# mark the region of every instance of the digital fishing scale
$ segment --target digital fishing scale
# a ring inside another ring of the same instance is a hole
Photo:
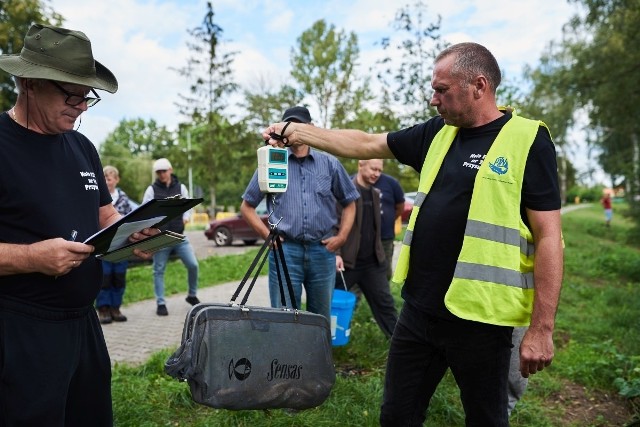
[[[258,165],[258,181],[260,190],[264,193],[282,193],[286,191],[288,186],[288,150],[285,148],[279,148],[268,145],[257,149]]]

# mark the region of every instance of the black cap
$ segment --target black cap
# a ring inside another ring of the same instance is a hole
[[[288,109],[284,112],[282,121],[290,121],[294,120],[303,123],[311,123],[311,119],[309,111],[306,107],[299,106],[295,106]]]

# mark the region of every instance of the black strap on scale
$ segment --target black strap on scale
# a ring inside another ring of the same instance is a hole
[[[279,240],[276,227],[272,227],[269,234],[250,266],[231,299],[231,303],[234,303],[253,271],[253,278],[239,306],[245,306],[249,296],[256,282],[262,268],[269,256],[269,250],[274,250],[274,259],[277,272],[282,307],[287,307],[279,263],[282,263],[282,271],[284,275],[291,303],[291,309],[298,310],[292,284],[285,261],[284,252],[280,241]],[[259,267],[255,267],[259,262]]]

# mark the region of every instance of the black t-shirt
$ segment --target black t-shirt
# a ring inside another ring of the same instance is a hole
[[[497,135],[512,115],[508,113],[494,121],[476,128],[460,129],[446,156],[430,191],[419,212],[413,234],[408,276],[402,291],[403,298],[413,305],[439,317],[454,318],[444,305],[444,297],[452,280],[457,259],[461,249],[476,174],[479,167]],[[527,159],[521,198],[521,216],[528,225],[525,208],[540,211],[556,210],[561,206],[558,182],[555,147],[546,128],[540,127]],[[420,172],[432,140],[445,123],[439,116],[416,126],[387,134],[387,142],[396,159]]]
[[[80,133],[72,131],[57,135],[42,135],[19,126],[4,112],[0,117],[0,242],[7,243],[27,244],[58,237],[69,239],[73,229],[78,232],[76,241],[83,241],[99,230],[99,207],[112,203],[97,152],[93,144]],[[0,276],[0,297],[5,296],[54,308],[74,308],[85,307],[92,304],[101,286],[101,263],[92,256],[68,274],[56,278],[37,273]]]
[[[368,188],[357,185],[362,201],[361,200],[362,212],[360,230],[360,243],[356,261],[356,267],[362,267],[377,264],[377,260],[375,252],[375,241],[376,233],[374,217],[373,197],[372,192],[374,189],[373,185]]]

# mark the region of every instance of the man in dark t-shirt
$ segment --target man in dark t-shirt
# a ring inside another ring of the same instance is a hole
[[[110,361],[103,335],[93,304],[101,285],[101,262],[92,255],[94,248],[81,242],[119,219],[120,215],[113,206],[96,149],[87,138],[72,129],[79,116],[100,100],[94,88],[114,93],[118,86],[115,76],[105,67],[93,59],[90,42],[82,32],[34,23],[27,33],[20,55],[0,55],[0,68],[14,76],[18,95],[14,107],[0,115],[0,266],[0,426],[27,425],[34,426],[55,425],[112,426]],[[133,242],[160,231],[146,229],[129,237]],[[136,252],[148,260],[152,255]]]
[[[336,262],[336,268],[340,271],[344,271],[342,278],[336,280],[336,287],[340,289],[344,285],[340,282],[343,277],[347,289],[353,292],[356,287],[363,293],[370,307],[375,320],[378,325],[387,338],[391,337],[397,321],[397,313],[394,301],[386,275],[387,268],[386,259],[381,237],[381,198],[380,191],[373,186],[378,179],[382,171],[382,160],[378,159],[359,160],[357,174],[352,178],[360,196],[356,203],[356,213],[354,223],[345,243],[337,253]]]
[[[281,145],[281,137],[292,143],[302,143],[341,156],[361,159],[394,157],[422,173],[416,204],[421,208],[405,239],[410,244],[407,262],[402,253],[396,271],[407,272],[402,293],[405,302],[391,339],[380,420],[382,426],[422,426],[431,397],[447,369],[451,369],[459,387],[468,425],[508,426],[507,383],[513,326],[522,326],[521,321],[505,321],[484,307],[508,304],[501,308],[531,321],[520,347],[520,372],[524,378],[549,366],[554,357],[553,332],[562,279],[563,258],[560,219],[560,204],[554,147],[546,126],[538,125],[537,135],[532,121],[518,118],[497,107],[495,93],[501,79],[500,69],[492,53],[477,43],[459,43],[444,50],[436,57],[431,84],[434,91],[431,103],[440,115],[412,128],[386,134],[369,134],[355,130],[306,129],[292,122],[282,135],[285,123],[273,124],[263,131],[262,137],[273,145]],[[491,212],[494,221],[484,224],[470,217],[470,207],[491,206],[498,187],[474,182],[479,170],[488,170],[489,162],[483,167],[484,157],[497,138],[513,155],[513,169],[520,171],[514,188],[511,181],[500,181],[500,195],[514,200],[501,199],[501,204],[510,208]],[[444,305],[444,297],[453,287],[456,282],[456,298],[462,298],[462,286],[468,286],[469,294],[492,289],[499,298],[467,300],[468,308],[480,320],[458,317]],[[472,244],[465,246],[466,253],[475,256],[473,247],[489,248],[495,265],[473,264],[459,260],[466,228],[471,224]],[[506,256],[513,261],[514,247],[528,252],[517,258],[521,271],[506,272]],[[531,314],[511,299],[501,297],[506,293],[531,297]],[[496,225],[505,220],[498,212],[509,212],[509,224],[519,224],[516,229]],[[488,198],[471,205],[472,195],[480,188]],[[514,235],[521,245],[492,244]],[[453,277],[459,264],[470,278]],[[533,271],[524,271],[523,257],[532,263]],[[479,272],[488,274],[489,279],[473,281]],[[535,281],[535,288],[528,282],[515,281],[513,277]],[[518,288],[535,290],[522,293]],[[526,127],[527,132],[513,132]],[[507,273],[503,278],[495,273]]]

